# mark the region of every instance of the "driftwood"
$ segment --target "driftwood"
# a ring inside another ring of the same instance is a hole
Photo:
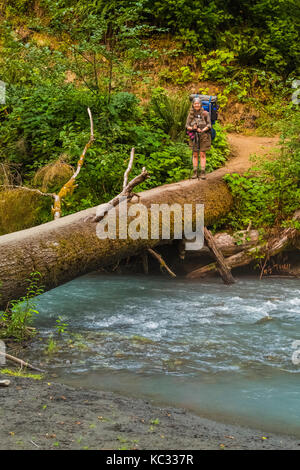
[[[218,249],[213,237],[210,231],[205,227],[204,228],[204,238],[206,243],[216,259],[216,265],[219,272],[225,284],[233,284],[235,281],[231,273],[230,268],[226,265],[225,260],[220,250]]]
[[[272,238],[266,244],[261,244],[233,255],[225,259],[226,266],[230,269],[243,266],[250,264],[253,260],[258,259],[269,258],[276,255],[285,249],[294,242],[297,237],[299,237],[299,230],[291,227],[290,228],[284,229],[280,235]],[[185,276],[190,279],[203,278],[210,274],[214,274],[218,271],[218,267],[217,263],[212,263],[192,271]],[[293,220],[300,220],[300,210],[294,214]]]
[[[22,369],[23,368],[27,368],[40,372],[44,372],[44,371],[22,360],[11,355],[0,351],[0,355],[5,357],[6,359],[16,363],[20,365]]]

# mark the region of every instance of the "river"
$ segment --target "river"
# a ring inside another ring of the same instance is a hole
[[[189,281],[182,279],[170,279],[160,276],[121,276],[90,274],[45,293],[37,298],[38,315],[35,322],[43,339],[54,333],[58,315],[68,324],[68,331],[75,335],[68,344],[68,333],[64,334],[66,346],[59,352],[50,356],[44,355],[45,341],[35,341],[35,354],[48,360],[47,367],[61,382],[75,386],[114,391],[128,396],[148,398],[155,403],[187,408],[194,413],[220,421],[300,436],[300,365],[291,359],[297,357],[294,341],[300,340],[300,281],[296,279],[282,279],[242,277],[233,286],[225,286],[218,278],[202,281]]]

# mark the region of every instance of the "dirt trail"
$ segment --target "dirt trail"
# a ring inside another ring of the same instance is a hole
[[[229,142],[232,152],[235,156],[228,161],[224,168],[230,171],[242,172],[246,171],[251,167],[252,163],[249,159],[252,154],[263,155],[268,153],[278,145],[279,139],[278,137],[267,137],[251,136],[247,136],[236,134],[229,134],[228,137]]]
[[[208,174],[206,181],[219,180],[226,174],[235,172],[242,173],[246,172],[253,164],[250,160],[250,156],[254,154],[261,156],[274,151],[278,147],[279,137],[270,137],[248,136],[237,134],[229,134],[227,135],[231,150],[231,156],[224,166]],[[141,202],[149,200],[156,195],[164,193],[172,193],[172,197],[176,199],[176,191],[189,190],[199,190],[199,185],[205,184],[205,181],[194,179],[188,179],[179,182],[162,185],[158,187],[147,190],[140,193],[141,198]]]

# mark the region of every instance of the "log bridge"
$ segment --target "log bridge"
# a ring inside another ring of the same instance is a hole
[[[0,237],[0,308],[5,308],[10,301],[19,298],[25,294],[28,284],[27,280],[32,272],[39,271],[42,276],[42,283],[46,291],[82,275],[112,264],[129,256],[141,254],[146,250],[162,243],[161,239],[149,240],[141,239],[135,240],[129,239],[99,239],[96,234],[96,226],[95,221],[97,206],[35,227],[5,235]],[[186,204],[204,204],[205,225],[209,226],[228,213],[233,203],[232,197],[223,177],[229,171],[223,168],[208,175],[207,180],[187,180],[172,184],[167,184],[153,189],[138,193],[138,201],[146,206],[150,217],[150,210],[151,204],[160,204],[165,203],[171,205],[176,202],[182,206]],[[128,207],[135,202],[130,201]]]

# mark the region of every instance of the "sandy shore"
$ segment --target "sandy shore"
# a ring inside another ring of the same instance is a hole
[[[103,450],[150,449],[155,450],[184,449],[218,449],[300,449],[300,439],[272,434],[267,434],[261,431],[213,422],[179,409],[153,406],[146,400],[127,398],[111,393],[72,388],[61,384],[18,377],[8,377],[11,381],[10,387],[4,388],[0,387],[0,449],[20,450],[25,449],[35,450],[58,449],[91,449]],[[6,378],[2,374],[1,379]]]

